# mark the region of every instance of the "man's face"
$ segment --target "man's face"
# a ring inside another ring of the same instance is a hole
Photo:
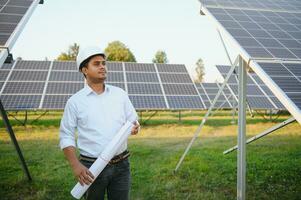
[[[107,76],[107,72],[106,63],[105,65],[106,60],[101,56],[93,56],[88,63],[87,67],[85,67],[83,68],[83,72],[86,76],[87,78],[94,79],[105,80]]]

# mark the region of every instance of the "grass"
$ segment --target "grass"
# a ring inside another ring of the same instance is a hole
[[[132,153],[131,160],[132,181],[131,198],[135,200],[166,199],[236,199],[236,152],[225,156],[221,153],[226,149],[236,144],[236,126],[230,123],[232,119],[229,112],[223,111],[214,115],[204,126],[200,137],[195,142],[177,173],[173,173],[174,168],[200,122],[204,112],[182,112],[182,123],[178,123],[178,112],[159,112],[143,126],[140,134],[136,136],[131,136],[129,140],[129,148]],[[22,199],[26,200],[37,199],[72,199],[69,194],[75,182],[70,168],[58,146],[58,130],[61,113],[52,112],[27,127],[23,127],[11,118],[14,130],[33,178],[33,182],[27,182],[22,170],[17,156],[9,137],[1,122],[0,135],[0,199]],[[299,123],[293,123],[249,145],[247,149],[247,199],[300,199],[301,189],[301,132]],[[250,137],[290,117],[282,114],[274,123],[257,116],[253,118],[248,117],[247,135]],[[153,112],[143,113],[142,119],[147,119]],[[30,112],[29,122],[38,116]]]

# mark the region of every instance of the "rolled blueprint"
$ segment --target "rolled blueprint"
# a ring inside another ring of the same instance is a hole
[[[134,125],[133,123],[129,122],[127,122],[112,139],[104,150],[101,154],[91,166],[89,170],[94,176],[94,181],[96,178],[102,171],[108,163],[114,156],[117,152],[117,151],[120,147],[127,139],[130,134],[131,134],[131,130]],[[78,182],[72,190],[71,193],[72,196],[78,199],[80,199],[92,183],[88,185],[84,184],[84,186],[83,186]]]

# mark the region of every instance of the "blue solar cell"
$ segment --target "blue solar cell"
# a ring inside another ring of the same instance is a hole
[[[107,84],[117,87],[121,88],[121,89],[125,90],[125,83],[121,83],[111,82],[106,82]]]
[[[160,84],[150,84],[128,83],[128,93],[131,94],[157,94],[161,95],[163,94],[161,88]]]
[[[24,110],[37,109],[39,106],[41,99],[42,96],[40,95],[4,95],[2,94],[1,96],[1,100],[6,111],[7,110]]]
[[[169,105],[171,109],[198,109],[196,110],[204,109],[204,108],[201,101],[199,96],[167,96],[167,100]]]
[[[198,94],[193,84],[163,84],[163,87],[166,95],[198,95]]]
[[[267,46],[267,49],[270,53],[274,55],[275,58],[289,58],[293,59],[298,58],[293,54],[292,53],[292,52],[285,48],[268,48]]]
[[[184,65],[178,64],[158,64],[157,62],[156,67],[157,65],[158,72],[168,72],[183,73],[188,73]]]
[[[78,69],[75,62],[73,61],[64,61],[66,62],[58,61],[53,61],[52,71],[53,70],[61,70],[70,71],[74,71],[78,72]]]
[[[153,83],[155,82],[159,82],[159,80],[156,73],[138,73],[130,72],[126,72],[126,76],[127,82],[143,82],[141,83],[149,82]]]
[[[2,70],[1,68],[0,73],[0,81],[5,81],[6,80],[9,73],[9,70]]]
[[[279,63],[261,63],[261,67],[271,76],[289,76],[289,77],[293,75],[281,64]]]
[[[139,72],[156,72],[154,65],[155,64],[143,63],[125,63],[125,71],[128,71],[133,72],[133,71],[137,72],[141,71]]]
[[[40,94],[42,93],[44,88],[45,82],[7,82],[7,84],[6,84],[2,94]]]
[[[71,96],[72,95],[45,95],[42,107],[44,109],[55,110],[64,109],[65,105],[67,101]]]
[[[145,110],[150,109],[154,110],[157,109],[167,109],[167,108],[164,97],[162,96],[137,96],[129,95],[129,97],[132,103],[135,108],[136,109],[140,110],[147,109]]]
[[[273,81],[284,91],[288,94],[288,93],[293,92],[301,92],[301,82],[295,78],[293,77],[278,77],[274,76],[273,78],[272,76]]]
[[[123,72],[113,72],[109,71],[107,74],[107,76],[106,81],[111,82],[124,82],[124,76]]]

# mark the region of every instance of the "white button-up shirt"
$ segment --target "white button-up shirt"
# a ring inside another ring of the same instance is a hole
[[[80,152],[80,154],[91,157],[97,158],[114,136],[127,121],[133,122],[137,120],[138,118],[137,114],[126,92],[120,88],[105,84],[105,89],[103,93],[99,94],[95,92],[87,85],[71,97],[69,99],[66,104],[60,127],[60,147],[63,149],[69,146],[76,146],[76,139],[77,137],[77,146]],[[126,150],[127,146],[127,141],[121,147],[116,154],[119,154]],[[76,128],[78,133],[76,137]]]

